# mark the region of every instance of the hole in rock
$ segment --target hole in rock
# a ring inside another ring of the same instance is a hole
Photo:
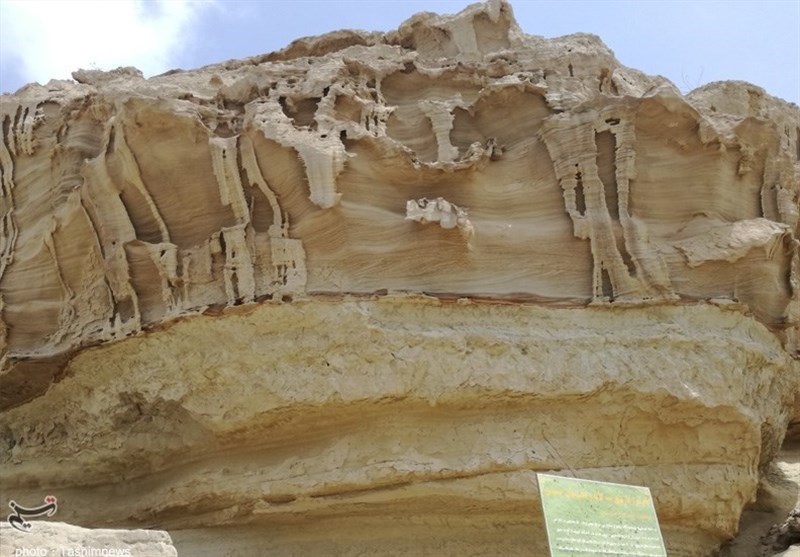
[[[297,100],[288,100],[284,97],[279,97],[279,102],[285,115],[292,120],[295,126],[300,127],[305,126],[316,129],[315,115],[318,105],[321,100],[320,97],[309,98]]]
[[[581,172],[577,172],[576,175],[576,206],[578,211],[581,215],[585,215],[586,211],[586,206],[585,197]]]
[[[618,193],[616,178],[616,169],[615,158],[616,140],[615,135],[608,131],[595,134],[595,140],[597,151],[597,160],[598,174],[603,185],[605,200],[608,212],[612,219],[619,220]]]
[[[614,294],[611,280],[608,272],[606,268],[601,269],[602,292],[602,296],[606,297],[610,300],[613,300],[613,296]]]

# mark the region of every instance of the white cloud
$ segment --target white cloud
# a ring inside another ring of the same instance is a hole
[[[211,2],[184,0],[105,0],[83,1],[53,0],[0,0],[0,52],[5,60],[16,57],[26,80],[44,83],[53,78],[68,79],[72,71],[80,68],[109,70],[121,66],[136,66],[147,76],[161,73],[172,68],[176,58],[188,41],[196,18]]]

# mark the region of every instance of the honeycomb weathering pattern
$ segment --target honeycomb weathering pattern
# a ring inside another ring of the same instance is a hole
[[[687,424],[706,423],[720,438],[685,451],[685,467],[713,462],[736,487],[735,494],[706,477],[715,505],[670,492],[660,495],[672,550],[698,556],[733,535],[741,507],[754,495],[758,473],[780,445],[796,391],[800,278],[797,243],[800,110],[752,85],[736,82],[711,83],[684,96],[669,82],[620,65],[596,36],[581,34],[549,39],[522,34],[506,2],[490,1],[449,17],[420,13],[389,33],[338,32],[297,41],[278,53],[145,79],[134,68],[75,72],[76,82],[54,81],[2,96],[0,286],[4,463],[3,486],[76,485],[68,465],[57,471],[44,465],[81,438],[119,440],[80,462],[94,484],[108,483],[127,458],[133,482],[176,477],[194,461],[211,465],[225,447],[263,446],[265,431],[301,431],[332,437],[324,409],[348,425],[354,443],[380,443],[353,425],[359,412],[388,421],[390,402],[409,414],[389,430],[424,428],[445,436],[435,408],[450,406],[469,435],[477,435],[473,416],[483,413],[497,435],[507,435],[498,416],[525,427],[549,457],[499,452],[487,462],[468,463],[472,449],[459,445],[439,464],[429,455],[339,482],[325,452],[317,480],[301,485],[275,461],[272,469],[287,482],[254,501],[235,493],[220,495],[214,511],[242,514],[241,522],[286,521],[303,510],[350,529],[355,506],[373,504],[387,513],[426,509],[437,500],[468,501],[473,491],[494,484],[504,497],[477,497],[485,515],[511,516],[525,500],[526,472],[548,466],[595,471],[565,431],[559,451],[522,414],[524,400],[547,414],[560,399],[587,428],[609,403],[640,427],[641,440],[598,459],[647,484],[646,467],[667,466],[644,450],[649,434],[670,436]],[[196,529],[231,524],[189,513],[183,520],[143,488],[131,510],[73,518],[103,523],[163,521],[166,526]],[[459,384],[412,374],[404,350],[433,368],[459,374],[457,360],[476,373]],[[148,428],[162,427],[168,436],[134,459],[122,430],[161,439]],[[586,351],[577,359],[546,339],[541,325]],[[277,547],[316,549],[287,526]],[[360,387],[352,372],[373,366],[375,388]],[[548,383],[551,368],[576,377],[571,387]],[[73,408],[48,427],[42,414],[44,408]],[[509,525],[511,554],[531,541]],[[360,493],[351,503],[322,503],[350,489]],[[226,352],[233,348],[262,354],[261,364]],[[367,355],[370,342],[394,347],[386,354]],[[227,396],[223,401],[201,394],[214,383]],[[435,539],[420,519],[419,544]],[[729,355],[715,355],[709,346],[731,346]],[[653,424],[660,419],[678,429],[666,433]],[[341,341],[354,355],[324,356],[337,353]],[[362,540],[365,552],[388,548]],[[533,369],[544,374],[540,385],[527,376]],[[259,404],[242,401],[246,393],[263,397]],[[207,375],[187,375],[189,362]],[[592,393],[583,417],[578,403]],[[698,370],[724,375],[713,382]],[[247,325],[267,336],[250,338]],[[176,330],[196,340],[175,340]],[[391,535],[376,525],[376,539]]]

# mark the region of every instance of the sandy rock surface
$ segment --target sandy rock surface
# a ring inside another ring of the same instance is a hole
[[[798,206],[800,109],[744,82],[712,83],[683,96],[669,81],[622,66],[597,36],[580,34],[550,40],[523,34],[506,2],[491,0],[450,16],[418,14],[390,33],[343,31],[297,41],[280,52],[144,79],[136,68],[75,72],[75,82],[53,81],[0,97],[0,363],[0,508],[11,498],[39,500],[44,489],[59,496],[59,519],[84,526],[167,528],[182,556],[328,554],[544,555],[546,550],[535,473],[546,471],[648,486],[652,490],[670,556],[708,556],[748,527],[741,514],[763,503],[789,423],[800,421]],[[771,511],[777,513],[798,484],[789,482]]]
[[[84,557],[88,556],[117,557],[177,557],[178,554],[167,532],[154,530],[94,529],[83,528],[60,522],[52,522],[35,520],[29,532],[21,532],[4,522],[0,524],[0,557]]]

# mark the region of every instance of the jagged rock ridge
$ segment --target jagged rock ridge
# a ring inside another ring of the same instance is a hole
[[[3,376],[3,493],[55,485],[80,501],[106,501],[109,491],[131,497],[122,507],[109,502],[101,515],[72,511],[81,524],[153,523],[191,533],[178,546],[235,524],[269,525],[278,551],[320,549],[301,527],[309,517],[343,531],[337,551],[387,551],[398,531],[381,517],[396,517],[416,534],[407,543],[459,553],[502,540],[508,555],[535,547],[535,470],[565,469],[593,477],[639,482],[653,488],[672,555],[705,555],[735,533],[740,510],[754,496],[759,473],[779,448],[797,391],[799,110],[746,83],[712,83],[684,97],[667,81],[621,66],[597,37],[581,34],[550,40],[522,34],[507,3],[491,1],[451,16],[417,15],[389,34],[342,32],[297,41],[279,53],[146,79],[133,69],[75,72],[76,81],[33,85],[2,99],[0,293]],[[229,544],[265,543],[254,529],[225,536]],[[373,525],[371,537],[358,539],[365,524]],[[443,503],[453,514],[439,519]]]

